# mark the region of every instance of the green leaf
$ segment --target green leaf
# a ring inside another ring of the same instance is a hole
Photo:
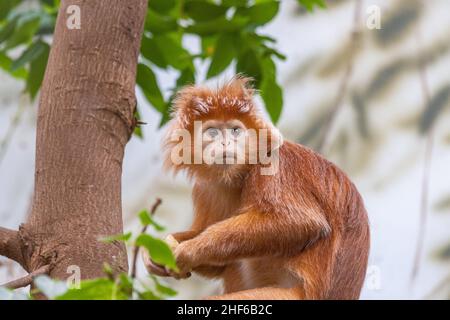
[[[0,68],[1,68],[10,74],[14,77],[20,79],[25,79],[29,76],[27,70],[23,67],[15,71],[11,71],[11,66],[13,62],[11,58],[8,57],[5,53],[1,52],[0,53]]]
[[[153,219],[148,210],[143,210],[138,214],[141,224],[145,226],[150,225],[154,227],[157,231],[161,231],[165,230],[165,228],[153,220]]]
[[[131,238],[132,234],[133,233],[129,232],[124,234],[120,234],[104,237],[99,240],[106,243],[110,243],[116,241],[121,241],[125,242],[129,240]]]
[[[269,57],[262,60],[263,76],[260,88],[261,96],[265,104],[266,109],[268,112],[272,121],[276,124],[280,117],[282,109],[283,103],[283,94],[282,89],[279,85],[276,80],[276,67],[273,61]]]
[[[249,22],[255,25],[260,26],[265,24],[271,21],[275,17],[278,12],[279,8],[279,1],[268,1],[259,3],[258,3],[251,7],[245,10],[245,14],[250,18]]]
[[[152,260],[157,263],[166,266],[174,271],[178,271],[176,264],[175,259],[171,250],[167,243],[162,240],[153,237],[147,234],[141,234],[136,240],[136,245],[141,246],[147,249]]]
[[[303,6],[310,12],[311,12],[314,10],[315,6],[317,6],[323,9],[327,7],[326,6],[325,0],[297,0],[299,4]]]
[[[125,295],[129,297],[127,298],[132,298],[133,290],[133,280],[130,276],[125,273],[121,273],[118,278],[119,280],[118,285],[118,289]]]
[[[151,37],[143,36],[141,44],[141,52],[144,57],[157,66],[161,68],[165,69],[169,66],[161,51],[158,46],[153,37]]]
[[[110,264],[105,262],[103,264],[103,271],[108,278],[112,279],[114,276],[114,272]]]
[[[183,12],[188,16],[193,19],[197,21],[206,21],[214,19],[219,17],[224,16],[228,8],[224,6],[219,5],[201,0],[189,0],[184,3]]]
[[[0,3],[0,21],[4,20],[8,15],[12,9],[16,7],[22,1],[18,0],[1,0]]]
[[[183,70],[187,68],[191,68],[194,69],[191,56],[188,51],[183,48],[179,39],[173,34],[167,34],[163,35],[160,35],[153,37],[162,55],[165,59],[169,65],[179,70]]]
[[[36,40],[38,41],[33,42],[22,54],[19,58],[12,63],[11,67],[11,71],[15,71],[20,68],[27,64],[27,63],[32,61],[38,57],[45,51],[48,46],[46,43],[40,40]]]
[[[13,34],[17,25],[18,19],[18,17],[16,16],[7,22],[7,24],[3,26],[0,30],[0,43],[1,43],[10,38]]]
[[[169,296],[172,297],[177,295],[177,291],[176,291],[173,289],[162,284],[161,283],[155,276],[151,276],[155,284],[156,290],[161,294],[165,296]]]
[[[57,14],[53,15],[47,12],[43,12],[41,15],[41,19],[39,28],[37,32],[36,31],[36,35],[49,35],[53,34],[56,22],[56,15]]]
[[[183,70],[182,70],[176,82],[177,88],[179,88],[186,85],[195,84],[195,74],[192,69],[188,68]]]
[[[55,0],[40,0],[40,2],[47,6],[52,7],[55,5]]]
[[[155,76],[152,70],[147,66],[141,63],[137,66],[137,81],[136,79],[137,84],[142,90],[146,98],[151,104],[154,108],[160,112],[162,112],[165,106],[165,102],[159,87]]]
[[[255,34],[255,35],[261,42],[265,42],[265,41],[269,42],[276,43],[276,39],[272,37],[265,35],[259,34]]]
[[[221,35],[217,40],[215,48],[207,74],[208,79],[215,76],[219,74],[227,68],[233,60],[236,54],[236,51],[234,47],[234,35],[229,33]]]
[[[40,53],[39,56],[35,57],[31,63],[26,85],[26,90],[30,95],[32,99],[34,99],[41,86],[44,76],[48,60],[50,49],[49,45],[43,42],[43,49]]]
[[[33,37],[37,31],[39,27],[40,23],[40,18],[39,14],[32,12],[34,13],[29,13],[23,14],[18,17],[17,23],[15,26],[13,34],[7,39],[5,46],[5,50],[13,48],[19,45],[28,43]]]
[[[162,116],[158,127],[161,128],[168,122],[170,121],[171,117],[171,108],[170,108],[172,104],[172,99],[166,106],[163,112],[162,111]]]
[[[245,51],[238,57],[238,61],[236,65],[236,73],[242,73],[253,78],[255,82],[256,87],[259,89],[262,76],[262,72],[259,57],[254,50],[250,49]]]
[[[213,55],[215,50],[214,50],[216,45],[217,39],[218,37],[215,35],[211,36],[205,36],[201,37],[201,42],[202,54],[203,58],[209,57]]]
[[[153,33],[154,34],[161,34],[176,31],[178,28],[177,20],[169,16],[164,16],[157,13],[148,9],[145,24],[145,30]]]
[[[195,24],[186,27],[185,30],[186,33],[191,33],[203,36],[213,35],[222,32],[228,32],[241,31],[246,25],[250,18],[243,16],[236,16],[229,20],[224,17],[221,17],[211,20],[204,22],[199,22]]]
[[[276,125],[280,117],[282,109],[283,103],[283,97],[282,90],[278,83],[273,79],[266,80],[264,79],[261,84],[261,95],[271,119]]]
[[[247,5],[248,1],[249,0],[222,0],[222,5],[228,7],[243,7]]]
[[[143,139],[143,136],[142,127],[138,125],[136,125],[134,129],[134,135],[135,135],[141,139]],[[137,120],[141,120],[141,116],[137,107],[136,108],[134,114],[135,119]]]
[[[145,300],[161,300],[161,297],[157,296],[155,293],[150,290],[146,290],[148,291],[139,292],[138,294],[140,299]]]
[[[419,127],[420,133],[424,134],[433,126],[439,115],[444,109],[448,104],[450,97],[450,85],[449,85],[439,90],[437,94],[433,97],[427,106],[421,118]]]
[[[81,281],[81,285],[80,289],[70,289],[65,293],[61,295],[56,297],[56,300],[124,300],[128,299],[128,296],[118,289],[118,287],[116,283],[110,279],[102,278]]]
[[[141,139],[145,138],[143,136],[142,128],[140,126],[136,126],[134,129],[133,134],[137,136],[137,137]]]
[[[155,285],[158,292],[166,296],[168,296],[172,297],[177,295],[177,291],[169,287],[162,285],[159,283]]]
[[[176,0],[150,0],[148,3],[148,7],[159,13],[166,13],[168,12],[175,7],[176,3]]]

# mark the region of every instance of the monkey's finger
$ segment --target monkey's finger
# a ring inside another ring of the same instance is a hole
[[[147,270],[152,274],[164,277],[169,277],[170,275],[163,266],[161,266],[153,262],[151,262],[151,264],[147,266]]]
[[[167,244],[168,244],[172,251],[176,250],[175,249],[179,244],[179,243],[171,234],[167,236],[165,240]]]
[[[181,279],[185,279],[190,277],[191,276],[191,272],[185,272],[183,273],[175,272],[172,270],[168,268],[166,268],[165,271],[171,276],[178,280]]]
[[[152,261],[149,255],[147,250],[143,250],[142,253],[142,258],[145,266],[148,272],[155,275],[166,277],[170,276],[171,275],[167,273],[165,268],[164,267],[164,266],[159,265]]]

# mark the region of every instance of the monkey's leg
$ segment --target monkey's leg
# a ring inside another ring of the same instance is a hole
[[[302,290],[298,288],[288,288],[266,287],[262,287],[264,288],[259,288],[235,292],[222,295],[207,297],[206,300],[298,300],[303,298]]]

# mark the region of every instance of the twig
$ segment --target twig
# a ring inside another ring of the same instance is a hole
[[[325,122],[323,132],[318,143],[317,150],[322,153],[325,146],[327,145],[332,126],[338,114],[340,109],[347,90],[349,81],[353,72],[354,60],[353,54],[357,47],[359,41],[360,33],[360,15],[362,7],[362,0],[356,0],[353,21],[353,29],[351,37],[351,44],[352,50],[344,73],[340,84],[338,90],[336,98],[330,113]]]
[[[28,286],[29,285],[33,282],[34,278],[40,275],[47,274],[49,273],[50,269],[50,265],[46,265],[38,269],[23,277],[9,282],[1,286],[10,289],[16,289]]]
[[[429,129],[426,136],[424,160],[422,183],[420,213],[419,229],[416,249],[411,277],[411,281],[410,285],[413,286],[420,268],[420,260],[423,249],[428,212],[429,199],[429,195],[430,173],[434,143],[434,125],[432,124]],[[420,83],[423,95],[425,107],[429,106],[431,96],[427,80],[427,77],[424,60],[419,56],[418,64]],[[420,35],[418,30],[416,34],[418,46],[420,48]]]
[[[136,276],[137,263],[137,259],[139,251],[139,246],[134,246],[133,251],[133,256],[130,276],[134,279]],[[157,198],[155,202],[152,206],[150,210],[150,214],[153,216],[155,213],[157,209],[162,202],[161,198]],[[148,226],[149,225],[144,225],[141,231],[141,234],[146,233]]]

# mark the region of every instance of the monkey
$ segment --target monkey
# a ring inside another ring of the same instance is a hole
[[[211,279],[222,279],[224,293],[206,299],[235,299],[239,300],[278,299],[358,299],[364,282],[368,260],[370,236],[368,216],[361,195],[345,173],[312,149],[284,139],[272,123],[264,118],[254,99],[255,93],[250,78],[238,75],[215,89],[204,86],[187,86],[178,92],[173,104],[173,111],[164,142],[165,155],[164,166],[175,173],[184,171],[194,183],[192,193],[194,217],[190,230],[169,235],[168,239],[180,271],[174,272],[154,263],[144,252],[144,263],[150,273],[162,276],[172,276],[178,279],[189,277],[192,272]],[[256,137],[256,143],[249,143],[250,132]],[[264,131],[267,139],[262,139]],[[188,135],[175,133],[180,131]]]

